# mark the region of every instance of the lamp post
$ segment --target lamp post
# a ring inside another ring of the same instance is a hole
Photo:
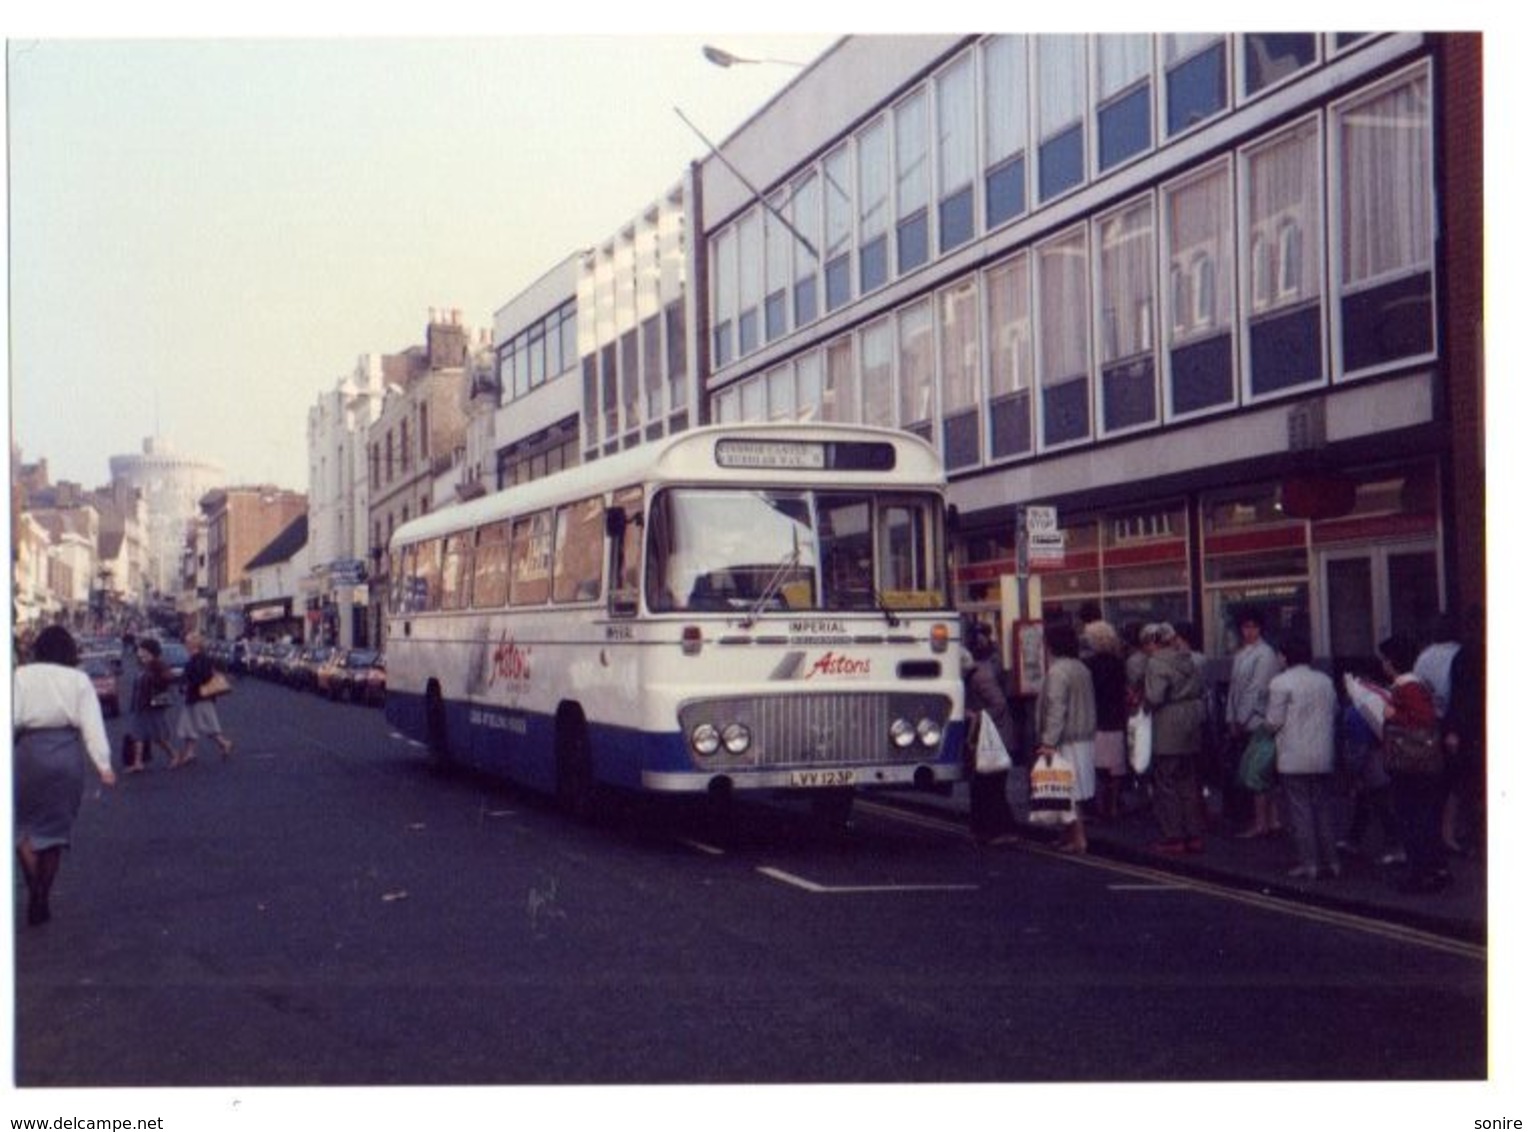
[[[773,64],[801,68],[806,65],[801,62],[767,57],[759,58],[752,58],[740,56],[721,48],[711,45],[703,45],[702,52],[705,58],[714,65],[725,68],[740,65]]]

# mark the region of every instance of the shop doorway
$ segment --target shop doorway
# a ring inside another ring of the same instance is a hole
[[[1427,542],[1327,551],[1321,555],[1322,638],[1319,651],[1347,671],[1373,668],[1376,644],[1386,637],[1405,633],[1419,643],[1427,632],[1441,605],[1439,557],[1435,545]]]

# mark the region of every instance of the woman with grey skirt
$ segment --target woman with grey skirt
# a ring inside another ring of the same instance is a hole
[[[83,799],[86,761],[92,764],[102,783],[111,787],[116,782],[99,701],[89,677],[77,667],[79,656],[73,637],[61,626],[49,626],[40,633],[33,647],[31,662],[19,666],[13,676],[13,790],[15,847],[28,889],[28,924],[36,927],[51,919],[50,894]]]
[[[181,753],[170,763],[171,770],[184,767],[197,757],[196,750],[199,739],[211,736],[226,760],[232,752],[233,742],[224,735],[213,699],[202,697],[201,688],[214,674],[214,667],[204,648],[204,637],[194,633],[188,636],[186,642],[190,657],[184,671],[185,703],[178,721],[176,738],[182,745]]]

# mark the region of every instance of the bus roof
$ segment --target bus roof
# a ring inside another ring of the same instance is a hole
[[[817,423],[762,423],[700,426],[526,483],[429,513],[404,524],[391,536],[392,547],[459,531],[641,483],[726,481],[740,483],[784,484],[822,482],[831,477],[834,483],[938,488],[946,482],[940,458],[930,444],[907,431],[866,426]],[[799,441],[822,444],[835,441],[890,444],[895,455],[895,470],[797,470],[777,466],[720,468],[715,455],[717,441],[724,438],[769,445]]]

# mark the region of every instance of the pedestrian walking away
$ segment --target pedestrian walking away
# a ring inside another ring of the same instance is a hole
[[[87,761],[105,786],[116,782],[100,704],[90,678],[76,667],[80,657],[74,639],[64,627],[55,625],[43,629],[33,646],[30,662],[19,666],[13,676],[13,792],[15,848],[28,890],[28,924],[36,927],[51,920],[50,896],[82,802]]]

